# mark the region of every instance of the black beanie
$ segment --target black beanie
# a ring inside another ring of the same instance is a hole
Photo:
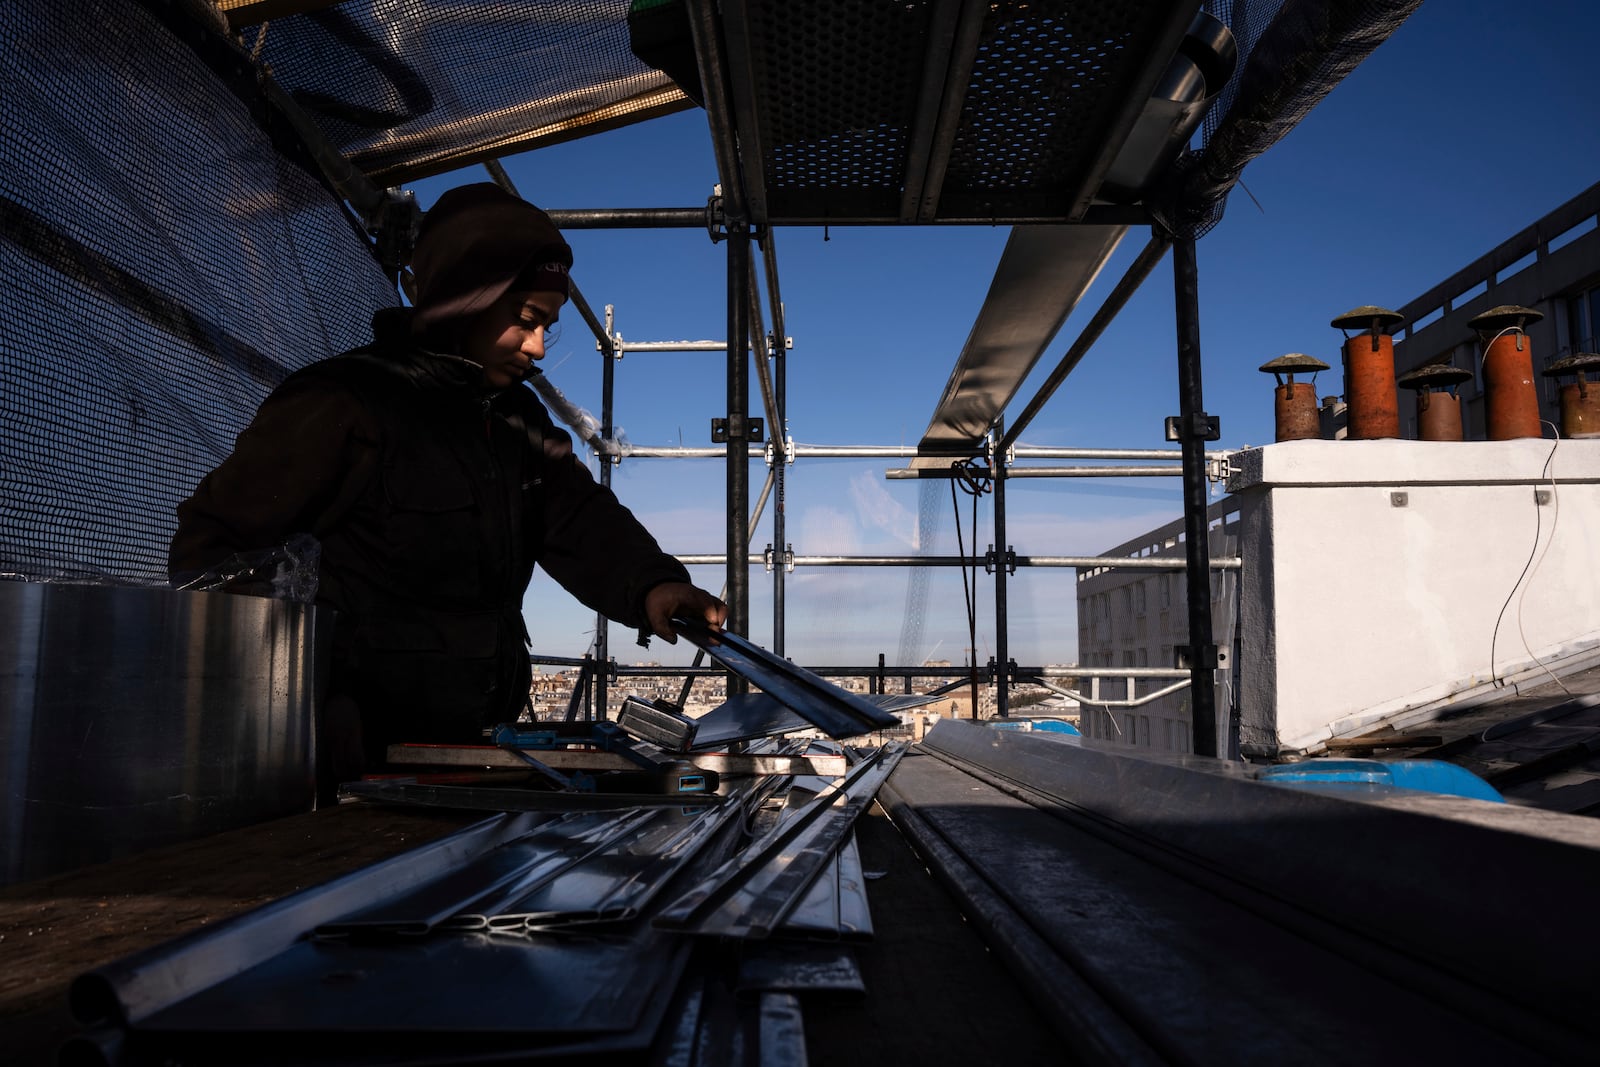
[[[416,286],[411,329],[415,335],[453,335],[465,321],[494,303],[526,271],[530,287],[566,290],[566,273],[572,262],[572,251],[545,212],[488,182],[456,187],[442,194],[423,218],[411,264]]]

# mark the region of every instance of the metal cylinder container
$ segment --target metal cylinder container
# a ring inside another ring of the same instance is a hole
[[[1321,438],[1321,419],[1315,387],[1315,376],[1318,371],[1330,369],[1325,362],[1303,353],[1290,353],[1263,364],[1258,370],[1274,375],[1278,383],[1275,393],[1275,441],[1280,442],[1296,440]],[[1296,382],[1296,374],[1309,375],[1310,381]]]
[[[0,776],[4,801],[0,830],[0,883],[19,882],[311,808],[315,794],[313,729],[315,705],[332,615],[314,606],[256,597],[147,588],[0,581]]]
[[[1561,436],[1567,438],[1589,438],[1600,437],[1600,381],[1590,375],[1600,376],[1600,353],[1576,353],[1557,360],[1542,372],[1545,376],[1558,379],[1572,375],[1576,380],[1559,385],[1559,406],[1561,425]]]
[[[1320,438],[1320,419],[1314,386],[1309,383],[1286,383],[1275,388],[1275,416],[1276,440],[1280,442],[1287,441]]]
[[[1542,437],[1542,429],[1534,380],[1531,341],[1525,331],[1526,326],[1542,319],[1542,313],[1526,307],[1501,305],[1474,317],[1468,324],[1478,332],[1482,343],[1487,433],[1488,440],[1506,440]]]
[[[1456,391],[1460,384],[1472,378],[1471,372],[1446,363],[1425,365],[1400,376],[1396,383],[1401,387],[1415,390],[1419,440],[1462,442],[1464,433],[1459,396]]]
[[[1374,306],[1361,306],[1332,320],[1331,325],[1347,332],[1342,350],[1346,401],[1348,405],[1348,438],[1354,440],[1400,438],[1399,410],[1391,329],[1403,320],[1397,312]],[[1351,329],[1363,331],[1355,336],[1348,336]]]
[[[1419,439],[1425,441],[1451,441],[1458,442],[1465,439],[1459,397],[1448,392],[1438,391],[1422,391],[1417,394],[1417,408],[1419,432]]]

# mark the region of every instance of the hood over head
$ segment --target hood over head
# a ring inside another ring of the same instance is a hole
[[[464,324],[503,295],[521,276],[527,288],[555,290],[567,295],[572,251],[544,211],[508,193],[491,182],[456,187],[442,194],[423,218],[411,264],[415,282],[415,299],[409,327],[413,336],[426,339],[435,348],[451,350]]]

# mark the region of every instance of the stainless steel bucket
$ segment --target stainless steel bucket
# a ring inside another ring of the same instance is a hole
[[[315,797],[314,730],[319,667],[323,666],[332,613],[312,606],[254,597],[141,588],[0,582],[0,884],[9,884],[310,808]]]

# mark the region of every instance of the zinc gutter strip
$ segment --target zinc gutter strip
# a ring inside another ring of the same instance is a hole
[[[236,975],[275,955],[321,923],[375,901],[388,900],[523,835],[543,821],[539,815],[499,814],[431,843],[317,887],[283,898],[224,922],[155,947],[79,976],[70,987],[69,1000],[73,1016],[85,1025],[108,1021],[135,1023],[199,991]]]
[[[704,623],[675,618],[671,621],[679,633],[731,671],[755,685],[836,739],[852,737],[876,730],[895,728],[900,725],[898,719],[857,695],[841,689],[818,676],[753,644],[732,632],[711,633]]]
[[[802,808],[789,814],[766,834],[666,908],[655,918],[655,926],[694,933],[733,937],[766,937],[775,931],[798,904],[893,769],[905,749],[900,745],[889,745],[864,758],[841,783],[827,787]]]
[[[869,940],[873,935],[871,916],[864,886],[865,881],[855,837],[853,831],[812,886],[790,912],[776,932],[782,935],[824,940]]]

